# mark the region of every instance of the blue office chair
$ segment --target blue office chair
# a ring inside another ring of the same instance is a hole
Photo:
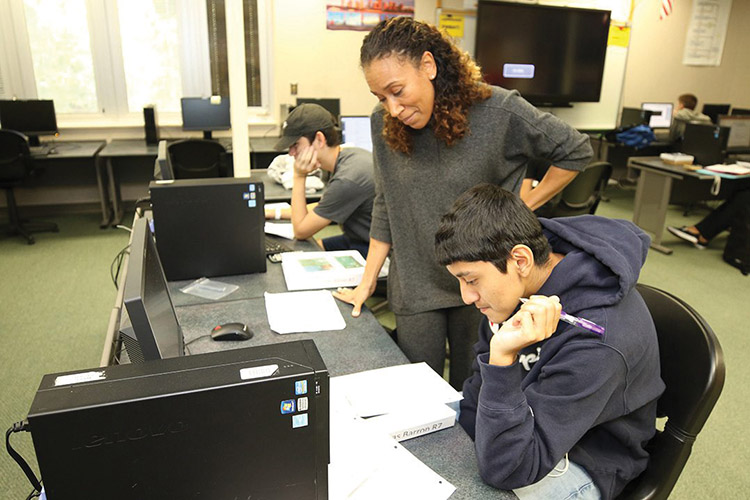
[[[678,479],[691,453],[693,443],[702,429],[721,393],[725,377],[725,368],[722,349],[716,336],[708,324],[693,308],[677,297],[651,286],[638,284],[637,289],[647,305],[655,324],[660,352],[661,376],[667,388],[657,402],[657,417],[667,419],[664,429],[656,434],[647,445],[650,455],[648,466],[642,474],[626,486],[625,490],[618,498],[622,500],[656,500],[667,499]]]
[[[20,185],[33,174],[34,170],[31,162],[28,141],[25,135],[15,131],[5,129],[0,131],[0,187],[5,189],[9,223],[0,226],[0,231],[10,236],[20,235],[30,244],[34,244],[35,240],[31,233],[42,232],[59,232],[58,226],[53,223],[32,223],[21,219],[15,197],[14,188]]]

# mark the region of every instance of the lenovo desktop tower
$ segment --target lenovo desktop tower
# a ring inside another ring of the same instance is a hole
[[[156,123],[156,111],[154,106],[147,106],[143,108],[144,122],[146,144],[153,145],[157,145],[159,141],[158,130]]]
[[[86,498],[131,499],[210,499],[323,500],[327,498],[327,468],[329,461],[329,375],[313,341],[305,340],[154,361],[135,365],[122,365],[44,376],[27,418],[48,500],[78,500]]]

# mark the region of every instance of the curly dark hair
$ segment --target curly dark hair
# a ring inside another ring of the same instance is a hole
[[[360,53],[360,65],[364,69],[373,61],[393,55],[405,58],[418,67],[424,52],[428,51],[433,55],[437,68],[437,73],[433,83],[435,90],[435,97],[432,120],[434,135],[450,146],[454,144],[469,132],[468,117],[468,109],[474,102],[487,99],[491,94],[490,86],[482,81],[480,68],[468,54],[457,47],[450,37],[432,25],[415,20],[409,17],[397,17],[382,21],[364,38]],[[383,135],[386,142],[392,149],[409,154],[412,148],[412,137],[407,126],[384,111],[384,122]]]

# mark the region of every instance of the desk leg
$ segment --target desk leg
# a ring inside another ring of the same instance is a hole
[[[107,170],[110,194],[113,206],[113,219],[111,223],[112,227],[115,227],[121,223],[123,215],[122,201],[119,184],[116,179],[113,170],[113,161],[110,156],[107,160]]]
[[[110,204],[107,190],[105,189],[102,170],[103,168],[101,163],[102,159],[97,155],[94,161],[98,189],[100,200],[102,215],[102,219],[100,223],[100,228],[105,228],[109,226],[111,219]]]
[[[641,170],[636,191],[633,222],[640,227],[653,235],[651,248],[668,255],[672,253],[671,249],[661,245],[665,224],[668,204],[672,187],[672,178],[649,170]]]

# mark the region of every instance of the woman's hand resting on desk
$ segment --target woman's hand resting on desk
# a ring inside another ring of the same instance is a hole
[[[333,292],[333,296],[342,301],[353,305],[352,316],[357,317],[360,315],[362,306],[367,299],[374,293],[377,283],[373,282],[371,285],[367,285],[362,281],[355,289],[347,288],[339,288]]]

